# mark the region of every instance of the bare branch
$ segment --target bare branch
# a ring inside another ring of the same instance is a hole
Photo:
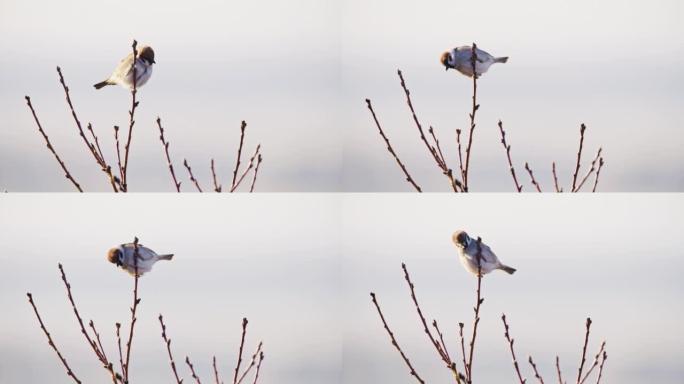
[[[197,384],[201,384],[200,378],[199,378],[194,369],[194,367],[190,360],[188,356],[186,356],[186,360],[185,361],[191,371],[192,375],[192,378],[195,379],[195,380]]]
[[[250,193],[255,191],[254,190],[255,184],[256,182],[259,169],[262,162],[262,156],[261,154],[258,155],[258,159],[256,167],[254,171],[252,182],[250,188]]]
[[[525,168],[529,175],[531,180],[531,182],[538,192],[542,192],[541,188],[539,184],[536,180],[534,176],[533,172],[529,166],[529,164],[527,163],[525,163]]]
[[[418,374],[413,367],[396,340],[393,333],[389,327],[387,323],[376,299],[375,293],[371,292],[372,301],[375,306],[380,317],[384,327],[390,337],[392,345],[397,349],[405,363],[408,367],[412,376],[414,376],[419,383],[424,384],[425,382]]]
[[[406,181],[410,183],[417,192],[422,192],[421,188],[417,184],[411,176],[405,166],[401,161],[391,145],[389,140],[385,134],[381,126],[373,109],[370,99],[366,99],[367,106],[371,113],[381,136],[386,143],[387,149],[394,158],[397,163],[406,177]]]
[[[534,362],[531,356],[530,355],[528,360],[533,369],[533,370],[535,374],[535,378],[536,378],[539,380],[540,384],[544,384],[543,378],[540,375]]]
[[[212,157],[210,164],[211,174],[212,172],[212,178],[214,186],[214,191],[218,193],[220,193],[222,189],[221,183],[220,185],[219,183],[216,175],[215,168],[215,163],[213,158]]]
[[[463,184],[464,184],[465,191],[468,191],[469,185],[469,168],[474,131],[476,126],[475,120],[476,112],[479,108],[479,104],[477,104],[477,80],[478,76],[476,72],[477,52],[476,54],[477,46],[474,42],[472,46],[471,64],[473,72],[472,110],[469,115],[471,121],[468,139],[468,144],[466,148],[466,164],[464,170]]]
[[[138,282],[139,278],[138,267],[138,260],[140,257],[139,252],[138,239],[136,236],[133,243],[134,247],[134,268],[135,274],[134,279],[133,300],[133,304],[131,308],[131,321],[129,329],[129,337],[126,346],[126,356],[124,380],[127,384],[129,380],[130,360],[134,332],[134,328],[137,320],[136,313],[138,305],[141,300],[138,296]]]
[[[241,159],[241,155],[243,146],[246,127],[246,122],[243,120],[241,124],[241,133],[239,145],[237,155],[236,164],[233,172],[233,176],[231,185],[231,189],[234,189],[236,185],[237,178],[237,174],[239,170]]]
[[[66,177],[74,186],[79,192],[83,192],[81,187],[71,174],[67,168],[65,164],[59,156],[50,142],[48,137],[44,131],[40,122],[32,105],[31,100],[29,96],[24,96],[27,104],[31,111],[37,126],[40,133],[43,137],[46,143],[48,149],[50,150],[64,172]]]
[[[133,56],[132,72],[133,76],[133,88],[131,91],[132,101],[131,108],[129,112],[129,128],[127,140],[124,150],[125,150],[124,161],[122,169],[123,170],[122,179],[122,183],[124,190],[128,191],[128,181],[127,177],[128,163],[132,133],[135,122],[134,116],[135,110],[139,103],[136,99],[137,91],[137,70],[136,65],[138,56],[137,47],[137,42],[135,39],[132,44]]]
[[[67,375],[73,379],[77,384],[81,384],[81,381],[77,378],[75,374],[72,370],[54,342],[50,334],[47,330],[41,318],[37,308],[35,304],[31,293],[27,293],[28,300],[33,309],[36,316],[39,322],[41,329],[48,339],[48,343],[53,350],[54,350],[62,364],[67,371]]]
[[[514,367],[518,377],[520,384],[526,384],[526,379],[522,377],[517,360],[514,349],[514,339],[511,338],[509,332],[509,327],[507,323],[505,314],[502,314],[502,320],[504,325],[505,331],[505,338],[507,339],[511,353]]]
[[[575,171],[573,177],[573,181],[571,190],[574,191],[576,190],[576,185],[580,166],[582,150],[583,149],[584,135],[586,128],[585,124],[581,124],[580,131],[580,140],[576,163]]]
[[[243,318],[242,325],[242,333],[237,363],[234,373],[234,375],[233,384],[237,384],[238,380],[238,375],[240,366],[242,361],[242,357],[246,333],[248,322],[247,318]]]
[[[160,134],[160,140],[162,143],[167,161],[168,167],[173,180],[174,186],[176,188],[177,192],[181,192],[180,189],[181,182],[178,181],[175,174],[171,158],[170,159],[169,148],[170,143],[165,140],[164,134],[164,130],[162,126],[160,117],[157,117],[156,121],[159,128]],[[213,165],[213,159],[212,162]]]
[[[578,370],[578,374],[576,383],[578,384],[581,382],[582,374],[585,362],[586,353],[590,332],[590,327],[592,322],[590,318],[586,318],[586,330],[584,343],[582,353],[581,362]]]
[[[186,159],[184,159],[184,163],[183,163],[189,175],[190,179],[194,184],[198,192],[203,192],[197,180],[194,176],[192,172],[192,170]]]
[[[503,128],[502,120],[499,120],[498,125],[501,135],[501,142],[505,149],[508,161],[510,173],[511,173],[517,192],[521,192],[523,187],[520,184],[517,179],[514,166],[513,165],[510,153],[511,149],[511,146],[507,144],[506,139],[506,134]]]
[[[176,365],[172,354],[170,344],[171,346],[171,339],[168,338],[166,332],[166,327],[163,320],[161,313],[158,318],[160,322],[162,330],[162,337],[166,345],[169,358],[171,367],[177,384],[182,384],[183,380],[179,376],[177,372]],[[214,360],[214,368],[216,371],[215,364],[215,357]],[[217,379],[217,384],[218,384],[218,377]]]

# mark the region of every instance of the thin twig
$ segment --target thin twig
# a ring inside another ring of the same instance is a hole
[[[366,99],[367,106],[371,113],[377,127],[381,136],[386,143],[387,149],[394,158],[397,163],[406,177],[406,181],[410,183],[417,192],[422,192],[421,188],[417,184],[411,176],[405,166],[401,161],[391,145],[389,140],[385,134],[381,126],[373,109],[370,99]]]
[[[407,269],[405,263],[402,263],[402,268],[404,272],[404,277],[409,287],[411,297],[417,312],[425,333],[433,346],[434,346],[441,359],[450,364],[447,357],[445,353],[442,349],[439,343],[432,334],[429,328],[421,309],[415,294],[414,285],[411,280]]]
[[[215,384],[220,384],[219,374],[218,372],[216,356],[213,356],[212,361],[213,368],[214,372],[215,380]]]
[[[559,357],[560,356],[556,356],[556,366],[559,383],[560,384],[564,384],[564,382],[562,378],[562,374],[560,366]]]
[[[529,165],[526,161],[525,166],[525,168],[529,175],[531,180],[531,182],[538,192],[542,192],[541,188],[539,184],[535,178],[533,172],[529,166]]]
[[[448,352],[446,345],[444,341],[443,335],[438,326],[437,320],[433,319],[433,323],[432,324],[435,329],[436,332],[439,337],[439,342],[441,343],[441,347],[444,353],[447,358],[447,360],[451,361],[451,358]]]
[[[124,158],[122,182],[125,190],[127,191],[128,181],[127,177],[128,163],[132,133],[135,121],[134,118],[135,110],[139,103],[136,99],[137,91],[137,68],[136,66],[138,57],[137,46],[137,41],[133,40],[132,48],[133,52],[132,75],[133,73],[133,89],[131,90],[132,100],[131,109],[129,112],[129,128],[127,140],[125,147],[125,154]]]
[[[534,362],[531,355],[530,355],[528,360],[533,369],[533,370],[535,374],[535,378],[537,378],[540,382],[540,384],[544,384],[543,378],[540,375]]]
[[[429,328],[426,320],[423,314],[417,299],[414,285],[410,278],[406,265],[402,262],[402,268],[404,272],[404,277],[410,289],[410,294],[415,307],[427,336],[442,360],[455,376],[457,382],[460,383],[460,375],[455,364],[446,351],[446,347],[444,344],[443,338],[435,320],[433,321],[433,325],[437,331],[438,335],[440,338],[439,340],[434,337]]]
[[[254,190],[255,184],[256,182],[259,169],[262,162],[262,155],[260,154],[259,153],[258,158],[256,168],[255,168],[252,181],[250,188],[250,193],[255,191]]]
[[[237,174],[239,170],[241,159],[241,155],[243,146],[246,127],[247,126],[245,121],[243,120],[241,124],[241,129],[240,127],[241,133],[240,140],[237,155],[236,164],[233,172],[233,176],[231,186],[232,190],[235,186],[237,178]]]
[[[552,173],[554,181],[555,190],[557,193],[561,193],[563,191],[561,187],[559,187],[558,179],[556,171],[556,164],[554,161],[552,164]]]
[[[584,343],[582,353],[581,362],[578,370],[578,374],[576,383],[578,384],[581,382],[582,374],[585,362],[586,353],[590,332],[590,327],[592,322],[590,318],[586,318],[586,330]]]
[[[259,342],[258,346],[255,353],[253,354],[249,365],[244,371],[240,377],[237,382],[237,384],[241,384],[242,382],[257,362],[257,359],[260,355],[263,344],[262,342]]]
[[[595,157],[592,161],[591,164],[589,171],[586,174],[573,192],[579,192],[584,184],[587,180],[594,172],[596,169],[596,164],[599,160],[601,158],[602,148],[599,148]]]
[[[463,364],[466,375],[466,382],[470,376],[470,368],[467,363],[466,359],[465,344],[464,334],[463,332],[464,328],[464,324],[465,323],[459,322],[459,335],[461,347],[462,359]]]
[[[471,64],[473,72],[473,77],[472,110],[469,115],[471,121],[467,147],[466,148],[466,164],[464,170],[464,178],[463,182],[465,191],[468,191],[469,185],[469,181],[468,177],[469,173],[469,168],[473,138],[473,134],[476,126],[475,119],[476,112],[479,108],[479,104],[477,104],[477,80],[478,76],[476,71],[477,53],[476,54],[477,45],[473,42],[471,52]]]
[[[234,192],[240,185],[246,176],[249,172],[249,171],[253,169],[255,165],[255,160],[258,156],[260,151],[260,144],[258,144],[254,153],[251,157],[249,163],[248,167],[246,168],[240,176],[237,181],[231,188],[230,192]]]
[[[114,125],[114,132],[116,148],[117,160],[117,164],[119,169],[120,179],[123,179],[123,168],[121,160],[120,148],[119,133],[119,126]]]
[[[188,366],[190,369],[192,374],[192,378],[198,383],[196,384],[201,384],[200,378],[199,378],[194,369],[194,367],[190,360],[188,356],[186,356],[186,360],[185,361]]]
[[[81,123],[75,111],[70,95],[69,88],[66,84],[60,67],[58,65],[57,70],[59,77],[60,84],[61,84],[65,93],[65,97],[78,130],[80,136],[97,163],[101,168],[103,172],[107,175],[114,192],[118,192],[117,184],[119,181],[113,175],[111,171],[111,167],[107,164],[102,153],[97,136],[95,134],[91,124],[89,123],[87,127],[93,137],[95,144],[91,143],[86,136]]]
[[[182,384],[183,380],[179,376],[177,372],[176,366],[171,350],[171,339],[168,338],[166,332],[166,327],[163,320],[161,313],[158,318],[160,322],[162,330],[162,337],[166,345],[169,358],[171,367],[177,384]],[[215,363],[215,357],[214,359],[214,365]],[[216,383],[218,384],[218,378]],[[216,370],[215,364],[214,367]]]
[[[461,180],[465,181],[465,172],[462,155],[461,134],[462,133],[461,129],[456,129],[457,138],[456,136],[458,153],[459,163],[459,167],[461,176]]]
[[[264,359],[264,354],[265,353],[261,352],[259,357],[259,361],[258,361],[254,379],[252,384],[257,384],[258,379],[259,377],[260,369],[262,362]]]
[[[574,191],[576,190],[576,185],[580,166],[582,150],[583,149],[584,135],[586,128],[585,124],[581,124],[580,131],[580,140],[576,163],[575,171],[573,177],[573,181],[571,190]]]
[[[121,325],[119,322],[115,323],[118,348],[120,365],[121,371],[123,375],[125,372],[125,366],[123,362],[122,346],[120,333]]]
[[[384,327],[390,337],[392,345],[397,349],[401,356],[403,360],[409,369],[412,376],[414,376],[419,383],[424,384],[425,382],[418,374],[401,348],[395,338],[393,333],[389,327],[386,321],[378,303],[376,299],[375,293],[371,292],[372,301],[375,306],[380,317]]]
[[[602,156],[599,160],[599,166],[597,170],[596,175],[594,182],[593,189],[592,187],[592,192],[596,192],[596,189],[598,184],[600,173],[601,170],[604,164],[604,160]]]
[[[504,335],[508,342],[512,357],[514,367],[517,374],[519,380],[521,384],[526,384],[526,379],[522,377],[514,350],[514,339],[510,337],[509,331],[509,327],[507,323],[505,314],[502,314],[502,320],[504,325],[505,331]]]
[[[102,354],[102,355],[107,362],[108,360],[105,351],[102,345],[99,333],[97,331],[93,320],[89,320],[89,325],[95,335],[98,347]]]
[[[46,328],[41,318],[37,308],[33,300],[32,294],[29,292],[27,295],[29,302],[32,307],[37,318],[39,322],[41,329],[48,339],[48,343],[50,346],[56,353],[59,359],[64,367],[67,371],[67,375],[73,379],[76,383],[81,384],[81,381],[77,377],[68,364],[66,359],[63,356],[54,342],[50,334]]]
[[[50,142],[48,137],[44,131],[40,122],[32,105],[31,100],[29,96],[24,96],[27,104],[31,111],[40,133],[43,137],[46,143],[48,149],[50,150],[64,172],[66,177],[75,187],[79,192],[83,192],[81,187],[71,174],[67,168],[65,164],[59,156]]]
[[[210,162],[210,169],[212,174],[212,178],[214,186],[214,191],[218,193],[220,193],[222,189],[222,187],[219,183],[216,175],[215,168],[215,163],[213,157]]]
[[[160,117],[158,117],[156,121],[159,128],[160,134],[160,140],[162,143],[166,157],[169,170],[173,180],[174,186],[176,188],[177,192],[181,192],[180,187],[181,183],[177,180],[172,163],[169,153],[169,147],[170,143],[165,140],[164,134],[164,130],[162,126]],[[213,165],[213,159],[212,162]]]
[[[429,144],[423,130],[422,126],[419,121],[415,112],[410,96],[410,92],[407,87],[404,80],[403,75],[401,70],[398,70],[397,72],[400,79],[400,83],[405,93],[406,97],[406,101],[420,135],[420,137],[423,142],[433,158],[437,163],[442,168],[439,157],[435,148]]]
[[[133,243],[134,247],[134,269],[135,273],[134,280],[133,301],[133,305],[131,308],[131,320],[128,341],[126,345],[126,354],[125,373],[124,378],[127,384],[129,380],[130,362],[131,351],[135,325],[137,320],[136,313],[137,307],[141,300],[138,296],[138,282],[139,278],[138,267],[138,260],[140,257],[139,252],[138,239],[136,236]]]
[[[518,192],[522,192],[523,187],[520,184],[517,179],[514,166],[513,165],[510,152],[511,150],[511,146],[507,144],[506,139],[506,134],[503,128],[502,120],[499,120],[498,125],[501,135],[501,142],[505,149],[508,161],[510,171],[515,185]]]
[[[471,336],[469,355],[468,366],[469,368],[468,383],[472,384],[472,364],[474,353],[474,349],[477,332],[477,328],[480,320],[479,314],[480,306],[484,300],[481,296],[481,292],[482,268],[481,262],[482,256],[481,238],[479,236],[476,243],[477,247],[477,252],[476,257],[478,264],[477,296],[476,306],[474,308],[475,315],[474,320],[472,338]]]
[[[590,368],[589,368],[584,376],[580,382],[580,384],[582,384],[587,380],[591,373],[594,369],[599,363],[600,358],[603,353],[605,349],[606,342],[604,341],[603,341],[598,352],[595,356],[594,360]]]
[[[596,384],[599,384],[601,380],[604,364],[607,359],[607,354],[604,350],[602,357],[602,360],[600,365],[597,379]]]
[[[69,88],[66,84],[60,67],[58,65],[57,70],[59,77],[60,84],[61,84],[65,93],[66,100],[71,112],[73,118],[76,124],[80,136],[84,142],[88,149],[94,157],[99,166],[103,164],[103,159],[99,156],[95,146],[89,141],[84,132],[80,121],[77,116],[70,97]]]
[[[237,362],[234,374],[233,384],[237,384],[239,369],[242,361],[242,357],[246,333],[248,322],[247,318],[243,318],[242,325],[242,333],[241,340],[239,348],[239,353]]]
[[[67,293],[68,299],[72,307],[72,309],[76,317],[78,323],[80,327],[81,332],[84,336],[87,342],[92,349],[99,361],[106,364],[107,362],[97,345],[92,339],[86,329],[75,302],[71,290],[71,285],[68,281],[62,265],[60,262],[58,265],[61,274],[61,278],[65,286]]]
[[[96,159],[101,167],[103,171],[108,177],[111,186],[114,192],[119,193],[120,181],[117,177],[112,174],[111,166],[106,162],[105,158],[100,146],[98,137],[95,133],[91,123],[87,123],[87,129],[90,133],[93,139],[95,144],[95,148],[97,152],[94,152],[94,156],[96,153]],[[117,184],[119,185],[117,188]]]
[[[198,192],[203,192],[197,180],[194,176],[192,172],[192,170],[186,159],[184,159],[184,163],[183,163],[188,172],[190,179],[194,184]]]
[[[437,149],[437,154],[439,155],[439,159],[438,163],[443,173],[449,180],[450,185],[454,192],[462,192],[462,183],[453,176],[453,171],[447,164],[441,148],[440,143],[434,132],[434,129],[431,125],[429,128],[429,132],[434,142]]]
[[[453,172],[448,167],[439,147],[439,141],[436,136],[432,127],[429,128],[429,132],[435,142],[435,147],[429,143],[421,125],[418,119],[410,96],[410,92],[407,87],[401,70],[397,70],[400,80],[400,84],[404,91],[406,97],[406,101],[412,115],[412,117],[419,132],[421,139],[437,164],[438,168],[442,170],[443,174],[448,177],[451,186],[455,192],[458,192],[461,185],[461,182],[453,178]]]

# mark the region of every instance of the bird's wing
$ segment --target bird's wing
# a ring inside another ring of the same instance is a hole
[[[485,262],[494,264],[498,263],[498,258],[490,248],[490,247],[485,244],[481,244],[482,250],[482,257]]]
[[[120,62],[114,71],[114,75],[122,78],[126,76],[130,71],[132,67],[133,59],[133,54],[131,51],[131,53],[121,60]]]
[[[145,260],[149,260],[153,259],[157,256],[156,252],[140,244],[139,245],[139,253],[140,259]]]
[[[495,59],[494,58],[491,54],[487,53],[489,52],[484,51],[479,48],[477,48],[476,51],[477,56],[477,60],[482,63]]]
[[[148,248],[141,244],[138,244],[138,250],[139,260],[148,260],[153,259],[156,255],[156,253],[152,250]],[[129,243],[125,244],[121,244],[126,249],[130,250],[130,255],[133,255],[135,252],[135,247],[133,243]]]

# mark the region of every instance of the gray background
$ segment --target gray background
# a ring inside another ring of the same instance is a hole
[[[403,260],[408,265],[426,316],[439,320],[452,354],[457,354],[457,322],[471,324],[476,280],[462,269],[449,235],[460,227],[484,238],[503,261],[519,269],[513,277],[497,271],[484,279],[482,315],[474,365],[475,379],[483,383],[516,381],[499,316],[504,311],[508,316],[520,361],[532,354],[546,380],[553,380],[555,355],[559,355],[567,381],[577,372],[586,315],[595,320],[589,350],[593,357],[601,340],[608,340],[605,383],[681,382],[684,339],[679,327],[683,319],[681,229],[684,206],[679,195],[524,196],[476,195],[455,199],[447,194],[433,196],[354,194],[307,194],[201,198],[142,194],[117,198],[93,195],[7,195],[0,198],[0,241],[2,326],[0,330],[0,382],[69,383],[53,352],[47,346],[25,298],[25,291],[32,291],[46,323],[77,373],[88,383],[108,379],[80,336],[55,264],[63,262],[83,316],[96,322],[112,356],[114,321],[128,322],[131,278],[103,259],[108,248],[137,236],[154,250],[177,253],[173,262],[160,264],[141,280],[141,302],[131,373],[138,381],[154,384],[172,380],[156,317],[161,312],[165,316],[177,361],[189,353],[204,380],[210,380],[210,360],[216,353],[226,378],[233,367],[243,315],[250,319],[247,348],[250,353],[260,338],[266,343],[262,383],[413,383],[382,327],[368,295],[374,290],[399,341],[427,382],[446,382],[450,379],[422,332],[399,266]],[[531,379],[527,363],[521,369]]]
[[[0,189],[15,191],[72,191],[37,133],[22,96],[31,95],[51,139],[86,190],[108,190],[107,182],[82,146],[65,105],[54,67],[61,64],[82,120],[92,122],[112,158],[112,125],[126,125],[131,96],[121,88],[92,89],[92,84],[105,78],[121,57],[129,53],[132,38],[155,47],[158,61],[152,80],[141,91],[130,171],[131,191],[172,191],[154,119],[159,115],[163,119],[184,190],[192,190],[181,162],[187,157],[200,181],[208,185],[210,157],[216,157],[220,177],[228,179],[242,119],[248,120],[248,150],[261,141],[265,159],[257,189],[263,191],[410,191],[377,133],[363,100],[369,96],[401,157],[425,190],[445,191],[447,186],[419,141],[396,77],[396,68],[403,69],[422,123],[436,127],[450,163],[455,168],[455,128],[467,128],[471,85],[467,78],[443,70],[437,60],[443,50],[475,41],[492,54],[511,57],[510,62],[493,68],[480,82],[478,128],[473,155],[471,191],[513,191],[496,123],[499,118],[504,121],[520,176],[527,183],[522,165],[529,160],[543,186],[549,188],[551,161],[558,162],[560,176],[566,188],[572,171],[581,121],[588,125],[587,160],[603,144],[607,162],[600,189],[606,191],[678,191],[684,189],[682,138],[683,30],[677,18],[682,12],[680,1],[487,1],[475,2],[425,1],[420,3],[383,1],[254,1],[250,2],[192,1],[100,1],[71,0],[59,2],[2,0],[0,4],[0,106],[4,127],[0,132]]]

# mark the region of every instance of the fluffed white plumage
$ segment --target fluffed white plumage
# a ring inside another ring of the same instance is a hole
[[[473,77],[472,54],[472,47],[468,46],[462,46],[443,53],[440,62],[445,66],[446,70],[450,69],[455,69],[461,73],[469,77]],[[495,57],[477,47],[475,51],[476,57],[475,71],[478,77],[487,72],[490,66],[495,63],[506,63],[509,57]]]
[[[111,249],[108,252],[107,258],[110,262],[115,264],[123,269],[133,276],[135,276],[136,268],[134,254],[135,256],[135,245],[132,243],[127,243]],[[170,260],[173,258],[174,254],[167,254],[159,255],[154,251],[138,243],[138,254],[137,267],[138,275],[140,276],[150,271],[155,263],[160,260]]]
[[[134,89],[133,74],[133,52],[131,52],[119,63],[110,76],[110,77],[103,81],[94,85],[97,90],[108,85],[120,85],[128,89]],[[155,63],[154,56],[154,52],[150,46],[142,46],[138,51],[138,56],[135,61],[135,71],[136,77],[135,88],[140,88],[149,80],[152,74],[153,64]]]
[[[460,260],[467,271],[476,276],[478,275],[478,269],[482,271],[482,275],[487,274],[496,269],[500,269],[512,275],[517,270],[500,262],[495,253],[485,244],[481,242],[479,246],[481,254],[480,264],[480,268],[478,268],[478,247],[477,240],[472,239],[465,231],[455,231],[452,236],[452,240],[459,251]]]

